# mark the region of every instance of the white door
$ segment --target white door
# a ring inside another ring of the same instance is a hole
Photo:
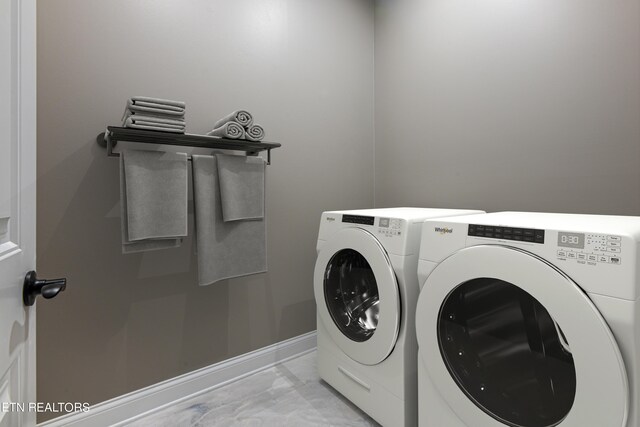
[[[0,427],[35,426],[36,413],[29,410],[28,404],[35,401],[35,306],[26,308],[23,303],[22,291],[25,274],[35,268],[36,138],[36,19],[35,0],[0,0],[0,406]]]
[[[428,374],[428,378],[465,425],[476,427],[552,427],[579,427],[592,426],[625,427],[630,403],[626,371],[616,340],[602,316],[588,297],[577,284],[555,267],[534,255],[517,249],[494,245],[483,245],[464,249],[447,258],[435,268],[427,279],[418,299],[416,321],[420,360]]]
[[[371,233],[359,228],[346,228],[333,235],[322,247],[317,258],[314,274],[314,291],[319,317],[332,339],[345,354],[357,362],[368,365],[373,365],[385,360],[394,348],[400,328],[400,298],[397,280],[388,255],[378,240]]]

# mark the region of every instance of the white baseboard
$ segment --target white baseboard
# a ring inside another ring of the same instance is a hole
[[[175,404],[273,366],[277,364],[312,351],[316,346],[316,332],[314,331],[254,351],[159,383],[115,398],[92,406],[88,412],[78,412],[65,415],[37,425],[39,427],[92,427],[121,426]]]

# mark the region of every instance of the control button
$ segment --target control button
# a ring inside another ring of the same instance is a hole
[[[557,256],[562,258],[566,257],[566,251],[562,250],[558,250],[557,252]]]
[[[486,237],[493,238],[493,232],[491,232],[485,231],[484,236]]]
[[[480,232],[484,232],[485,228],[483,225],[477,225],[476,228],[477,231]]]
[[[610,259],[611,263],[614,264],[619,265],[621,263],[621,259],[620,258],[616,256],[612,256]]]
[[[523,232],[524,236],[531,237],[535,236],[534,235],[534,230],[530,229],[525,229]]]
[[[494,227],[492,226],[485,226],[485,232],[492,233],[494,232]]]
[[[523,231],[524,230],[515,228],[512,230],[514,235],[518,235],[521,236],[523,235]]]
[[[619,253],[621,252],[621,249],[619,248],[613,247],[609,247],[611,248],[607,248],[607,250],[608,252]]]
[[[502,234],[503,232],[503,228],[501,227],[494,227],[494,232],[497,233]]]
[[[575,259],[577,258],[577,254],[574,252],[567,252],[567,258],[571,259]]]
[[[535,233],[534,239],[536,243],[544,243],[544,231],[536,230]]]
[[[534,237],[532,236],[524,236],[523,240],[529,242],[534,242]]]
[[[513,234],[513,230],[510,228],[503,228],[503,234],[505,235],[509,235]]]
[[[513,241],[514,240],[522,241],[523,240],[523,236],[521,235],[514,235],[513,237]]]
[[[609,256],[603,255],[599,255],[598,258],[598,262],[605,263],[609,263]]]
[[[607,239],[610,241],[621,241],[621,237],[617,236],[607,236]]]
[[[612,247],[620,247],[621,245],[621,243],[619,242],[609,241],[608,243],[607,241],[607,246]]]
[[[585,260],[587,259],[587,255],[584,253],[578,253],[577,256],[578,259],[581,260]]]
[[[593,254],[587,254],[587,260],[589,261],[596,262],[598,259],[597,255]]]

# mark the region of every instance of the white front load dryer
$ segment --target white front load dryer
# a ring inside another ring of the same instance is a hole
[[[417,426],[417,349],[414,314],[418,293],[417,266],[421,227],[426,218],[460,215],[481,212],[461,210],[407,208],[381,209],[326,212],[322,214],[317,245],[318,254],[314,274],[314,290],[317,307],[318,366],[320,377],[384,426]]]
[[[504,212],[424,222],[418,272],[421,287],[416,316],[419,350],[419,426],[427,427],[640,427],[639,403],[640,323],[640,273],[639,269],[640,217]]]

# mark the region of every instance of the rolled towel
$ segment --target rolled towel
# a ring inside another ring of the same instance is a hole
[[[245,130],[243,126],[234,121],[230,121],[223,124],[219,127],[214,129],[206,134],[208,135],[225,138],[234,139],[244,139],[245,135]]]
[[[122,125],[125,127],[142,129],[178,133],[185,133],[185,124],[184,120],[177,120],[162,118],[155,116],[149,116],[134,114],[136,115],[126,115]]]
[[[257,124],[253,124],[246,129],[246,139],[253,141],[259,142],[260,141],[264,138],[265,134],[263,127]]]
[[[244,110],[236,110],[223,118],[217,121],[214,125],[214,129],[220,127],[224,124],[230,122],[236,122],[246,128],[250,126],[253,122],[253,117],[248,111]]]

